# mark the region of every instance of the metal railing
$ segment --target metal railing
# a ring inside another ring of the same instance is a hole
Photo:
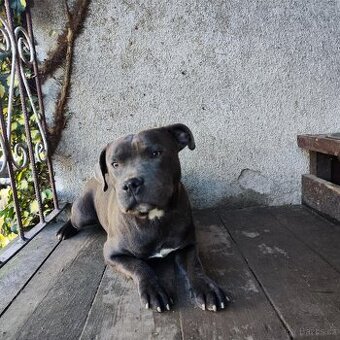
[[[47,136],[47,128],[35,49],[31,15],[28,2],[24,11],[21,15],[21,25],[15,24],[15,17],[9,0],[4,0],[6,18],[0,17],[0,53],[7,58],[9,65],[7,86],[5,95],[0,100],[0,125],[1,129],[0,142],[0,175],[7,174],[11,188],[16,217],[16,231],[20,238],[21,246],[27,242],[38,232],[60,211],[55,186]],[[18,173],[25,169],[29,171],[33,181],[34,193],[39,221],[35,227],[25,232],[23,224],[23,213],[18,194]],[[49,173],[47,182],[52,194],[53,206],[48,213],[43,204],[41,181],[39,179],[39,170],[42,166]],[[18,102],[20,102],[19,110],[21,117],[22,126],[20,139],[13,133],[14,117],[18,120]],[[0,259],[3,262],[20,248],[19,244],[6,254],[2,253]],[[34,128],[34,138],[31,136]],[[14,105],[17,110],[14,114]]]

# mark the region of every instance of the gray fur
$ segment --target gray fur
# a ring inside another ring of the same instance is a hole
[[[101,152],[95,170],[95,176],[86,184],[83,194],[73,203],[70,220],[58,233],[58,237],[62,239],[68,238],[87,225],[98,223],[104,228],[107,234],[107,240],[104,246],[104,257],[107,264],[133,279],[137,286],[143,304],[162,312],[171,305],[171,300],[159,283],[157,276],[147,262],[151,257],[169,253],[169,249],[175,252],[176,262],[185,274],[197,303],[200,308],[214,311],[218,308],[223,308],[227,301],[223,292],[214,282],[205,275],[197,254],[195,232],[189,200],[185,189],[181,181],[181,168],[177,152],[188,146],[192,151],[195,147],[194,138],[189,128],[182,124],[177,124],[169,126],[142,131],[137,134],[125,136],[107,145]]]

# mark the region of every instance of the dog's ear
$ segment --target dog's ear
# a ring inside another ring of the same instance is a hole
[[[182,124],[173,124],[175,125],[170,125],[165,127],[165,128],[175,139],[177,143],[178,147],[178,152],[187,146],[188,146],[190,150],[194,150],[195,148],[195,143],[193,135],[189,128],[186,125]]]
[[[105,174],[108,173],[106,162],[106,155],[107,145],[101,152],[99,158],[99,160],[95,167],[95,178],[101,183],[103,191],[105,192],[107,190],[108,186],[106,181]]]

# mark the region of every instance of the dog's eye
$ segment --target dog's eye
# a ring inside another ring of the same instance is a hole
[[[151,155],[152,155],[152,158],[156,158],[160,156],[161,155],[161,151],[153,151]]]
[[[117,162],[113,162],[112,165],[114,168],[118,168],[119,167],[119,163]]]

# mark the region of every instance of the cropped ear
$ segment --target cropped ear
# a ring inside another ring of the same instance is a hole
[[[165,127],[166,130],[173,136],[177,143],[178,147],[178,152],[187,146],[188,146],[190,150],[194,150],[195,148],[195,143],[194,138],[191,131],[190,130],[186,125],[182,124],[173,124],[175,125],[170,125]]]
[[[98,163],[95,166],[95,178],[102,184],[102,188],[104,192],[107,190],[108,186],[106,181],[105,174],[108,173],[106,162],[106,152],[107,146],[101,151]]]

